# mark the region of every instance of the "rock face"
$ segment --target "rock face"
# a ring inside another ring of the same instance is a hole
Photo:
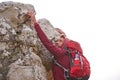
[[[52,77],[51,76],[51,56],[52,56],[49,51],[45,48],[38,37],[36,32],[34,28],[34,26],[29,18],[27,18],[25,14],[29,11],[31,10],[35,11],[33,6],[29,4],[25,4],[16,2],[3,2],[1,3],[0,4],[0,80],[51,80],[54,78]],[[59,35],[55,30],[48,20],[44,19],[41,19],[38,21],[44,31],[50,40],[54,42],[54,41]]]

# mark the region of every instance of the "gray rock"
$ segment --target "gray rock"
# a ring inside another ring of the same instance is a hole
[[[35,12],[34,7],[30,4],[26,4],[15,2],[11,2],[11,1],[9,2],[4,2],[0,3],[0,80],[51,80],[53,79],[48,79],[49,75],[48,75],[50,70],[51,72],[51,67],[52,55],[44,46],[41,42],[37,35],[36,30],[35,32],[34,26],[30,19],[26,16],[26,13],[31,10]],[[54,39],[55,41],[59,36],[59,35],[51,24],[47,19],[40,19],[38,22],[49,39],[50,40],[54,43]]]

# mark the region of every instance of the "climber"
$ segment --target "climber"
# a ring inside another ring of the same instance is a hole
[[[56,41],[54,45],[51,41],[50,41],[42,30],[39,24],[38,24],[36,19],[35,16],[34,12],[31,11],[27,13],[27,16],[29,16],[34,24],[34,26],[37,32],[38,36],[39,37],[41,41],[44,45],[54,56],[57,61],[67,69],[69,70],[70,68],[70,59],[68,55],[67,54],[67,50],[65,50],[65,47],[67,47],[67,44],[70,40],[67,38],[65,33],[60,29],[56,28],[56,29],[61,35],[59,39],[57,40]],[[63,69],[57,65],[53,63],[53,72],[54,80],[67,80],[66,77],[65,73],[63,72],[65,72],[64,69]],[[80,79],[78,80],[87,80],[89,79],[89,75],[86,75]],[[80,48],[80,52],[83,53],[81,47]],[[69,80],[76,80],[78,79],[74,79],[70,78]]]

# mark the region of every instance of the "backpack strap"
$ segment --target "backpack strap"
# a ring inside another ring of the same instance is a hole
[[[70,70],[65,68],[65,67],[60,64],[54,57],[53,55],[53,62],[58,66],[64,70],[65,76],[67,80],[70,80],[71,76],[70,78]],[[65,50],[67,50],[68,55],[70,59],[70,67],[69,68],[71,69],[73,62],[71,51],[69,47],[65,47]]]
[[[70,58],[70,69],[73,63],[71,51],[68,46],[67,48],[66,46],[65,50],[67,50],[69,58]],[[59,63],[58,62],[54,57],[55,56],[52,56],[53,62],[57,65],[63,69],[65,70],[63,71],[67,71],[69,70],[64,67]]]
[[[83,69],[83,65],[84,65],[83,61],[82,56],[78,50],[77,49],[75,53],[79,55],[79,59],[81,64],[82,71]]]
[[[53,55],[53,62],[65,71],[67,71],[69,70],[64,67],[59,63],[58,62],[54,57]]]
[[[72,52],[69,47],[66,47],[66,49],[68,52],[68,53],[70,60],[70,70],[73,64],[74,64],[71,52]],[[81,65],[81,69],[83,70],[83,61],[82,56],[78,50],[74,50],[76,51],[73,53],[80,55],[78,57],[80,61]]]
[[[73,61],[71,51],[69,47],[66,47],[65,50],[67,50],[70,61],[70,70],[73,64]]]
[[[54,57],[53,55],[53,62],[58,66],[64,70],[64,72],[66,80],[70,80],[70,76],[69,69],[67,69],[60,64]]]
[[[66,79],[69,80],[71,78],[70,75],[70,70],[68,69],[67,69],[58,62],[54,57],[53,55],[53,62],[58,66],[64,70]],[[72,53],[71,55],[72,52],[69,47],[66,47],[65,50],[67,50],[70,61],[70,69],[72,69],[71,68],[74,63],[72,57]],[[79,55],[79,59],[81,63],[81,65],[82,67],[81,67],[83,71],[83,62],[82,56],[78,50],[75,50],[75,54],[78,54]],[[82,80],[82,76],[81,78],[76,79],[78,80]]]

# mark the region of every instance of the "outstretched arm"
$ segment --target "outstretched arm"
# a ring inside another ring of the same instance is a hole
[[[35,19],[35,14],[32,12],[28,12],[28,16],[30,16],[32,21],[34,22],[34,26],[37,32],[38,36],[39,37],[41,41],[48,50],[56,57],[60,57],[65,55],[66,52],[67,51],[56,46],[50,41],[42,30],[40,26],[37,22],[36,17]]]

